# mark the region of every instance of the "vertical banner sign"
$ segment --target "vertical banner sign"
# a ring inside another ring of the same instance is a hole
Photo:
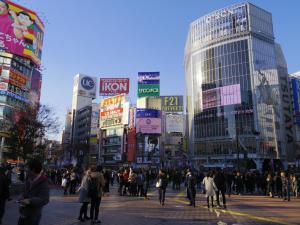
[[[139,72],[138,75],[138,97],[159,96],[160,96],[160,73],[158,72]]]

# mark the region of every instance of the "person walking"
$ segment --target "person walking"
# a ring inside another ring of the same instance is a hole
[[[267,186],[268,192],[267,194],[271,197],[273,198],[274,196],[274,179],[271,172],[269,173],[268,173],[266,181],[267,181]]]
[[[0,224],[2,224],[2,220],[5,212],[5,208],[6,202],[9,198],[9,183],[5,174],[5,170],[4,168],[0,168]]]
[[[49,201],[49,186],[47,177],[43,175],[42,168],[42,163],[36,159],[31,159],[27,164],[27,173],[28,177],[25,183],[24,187],[24,191],[18,201],[20,205],[19,209],[20,215],[18,225],[38,225],[40,221],[42,213],[42,209]]]
[[[91,173],[90,169],[87,169],[82,179],[81,184],[78,190],[79,192],[79,202],[83,204],[82,205],[80,209],[78,220],[82,222],[89,219],[91,218],[87,216],[88,205],[90,201],[88,194],[89,185],[91,177]]]
[[[299,184],[298,179],[296,175],[293,175],[291,179],[292,185],[292,190],[293,194],[297,199],[298,197],[298,186]]]
[[[282,172],[281,174],[282,184],[282,188],[283,198],[284,202],[285,200],[290,201],[290,194],[291,184],[290,179],[288,173],[284,172]]]
[[[148,192],[150,181],[150,177],[149,170],[147,170],[143,168],[142,169],[142,173],[144,177],[143,188],[143,195],[145,200],[149,200],[148,196]]]
[[[193,206],[195,207],[196,190],[196,179],[193,173],[192,174],[192,170],[188,169],[187,178],[187,189],[189,194],[189,198],[190,202],[189,206]]]
[[[220,207],[219,195],[221,192],[223,202],[223,206],[226,210],[226,199],[225,195],[226,191],[226,183],[225,176],[222,171],[221,172],[219,168],[216,173],[214,178],[214,182],[216,186],[217,190],[216,189],[216,194],[217,206]]]
[[[92,167],[91,170],[91,178],[88,187],[88,194],[91,199],[91,205],[90,212],[91,224],[100,223],[102,222],[98,219],[99,213],[99,209],[103,192],[103,190],[105,186],[105,181],[101,166],[96,167]]]
[[[164,206],[165,202],[165,198],[166,190],[168,183],[167,175],[166,175],[165,171],[161,169],[159,172],[158,176],[157,177],[156,187],[158,188],[159,196],[159,200],[161,205]]]
[[[213,198],[215,194],[215,192],[217,189],[217,188],[212,177],[211,171],[210,173],[209,171],[203,180],[203,182],[202,182],[204,186],[205,190],[205,194],[207,199],[207,207],[210,208],[209,199],[210,197],[211,199],[211,206],[214,207]]]

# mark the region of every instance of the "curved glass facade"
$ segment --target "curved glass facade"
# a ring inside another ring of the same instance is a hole
[[[284,129],[279,125],[285,120],[281,106],[282,96],[280,88],[280,77],[274,40],[271,14],[249,3],[245,3],[218,10],[206,15],[191,23],[185,50],[185,61],[187,100],[187,114],[190,155],[197,161],[198,165],[217,166],[234,166],[238,158],[251,158],[255,159],[272,158],[285,158],[286,139]]]

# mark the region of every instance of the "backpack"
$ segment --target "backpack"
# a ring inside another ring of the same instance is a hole
[[[88,197],[93,198],[97,198],[99,195],[98,182],[97,178],[91,178],[88,184]]]

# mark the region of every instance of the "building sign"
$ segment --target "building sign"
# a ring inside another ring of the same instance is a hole
[[[5,82],[0,82],[0,90],[7,90],[8,86],[9,85]]]
[[[0,23],[0,48],[7,52],[31,59],[38,65],[41,65],[41,60],[44,30],[44,26],[43,24],[35,12],[9,1],[0,1],[1,14]]]
[[[161,112],[160,110],[150,109],[137,109],[136,112],[136,117],[139,118],[161,118]]]
[[[130,108],[129,111],[129,121],[128,128],[135,128],[136,118],[136,113],[137,109],[135,108]]]
[[[78,74],[74,79],[74,86],[73,90],[75,95],[92,98],[96,98],[96,87],[97,79],[96,77],[92,77],[80,74]]]
[[[123,120],[122,122],[123,116],[123,111],[125,100],[125,96],[123,95],[117,95],[119,96],[110,97],[102,100],[100,104],[100,128],[107,128],[113,126],[123,125]]]
[[[166,112],[182,112],[184,111],[183,102],[183,96],[163,96],[162,99],[162,110]]]
[[[28,80],[28,78],[17,71],[13,69],[10,69],[9,76],[9,83],[13,85],[17,86],[21,88],[25,88]]]
[[[28,99],[24,97],[14,93],[8,91],[0,90],[0,95],[5,95],[13,98],[26,103],[28,102]]]
[[[167,114],[166,117],[166,132],[170,133],[174,132],[179,133],[183,133],[184,125],[184,120],[183,115],[175,114]]]
[[[129,78],[100,78],[100,95],[103,96],[111,96],[121,94],[129,94]]]
[[[158,72],[139,72],[138,75],[138,97],[157,96],[161,95],[160,94],[160,73]]]
[[[241,102],[241,97],[240,84],[236,84],[234,85],[230,85],[207,90],[206,91],[202,91],[202,103],[203,109],[206,109],[221,106],[236,104],[240,104]]]
[[[161,118],[137,118],[136,127],[138,133],[149,134],[161,134]]]

